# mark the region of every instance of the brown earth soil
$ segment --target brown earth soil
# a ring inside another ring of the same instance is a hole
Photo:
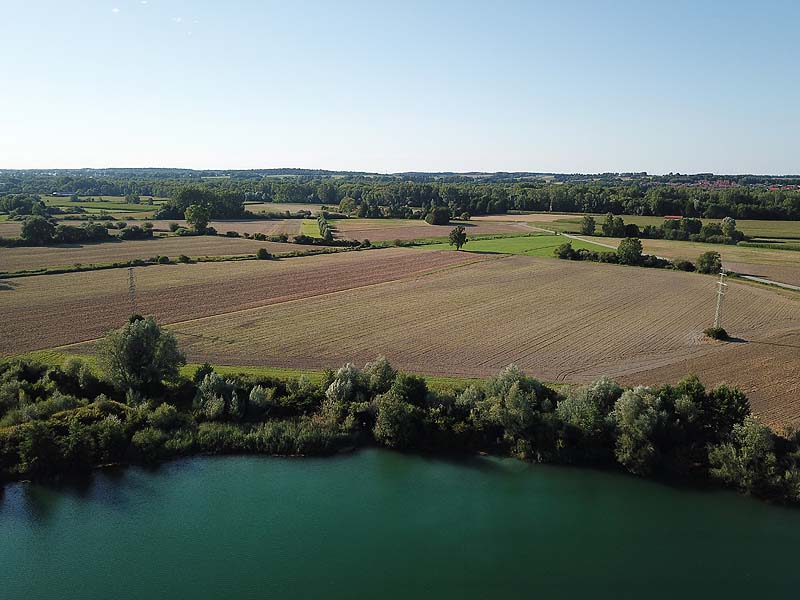
[[[209,226],[213,227],[220,233],[225,233],[229,231],[233,231],[243,234],[263,233],[267,235],[276,235],[283,233],[290,235],[300,235],[302,219],[280,219],[274,220],[242,219],[240,220],[214,220],[209,222]],[[185,220],[150,220],[155,230],[168,231],[171,223],[177,223],[183,227],[187,227]],[[130,224],[142,224],[131,221]]]
[[[151,266],[136,269],[137,310],[143,314],[154,314],[161,322],[168,323],[235,311],[399,279],[484,258],[453,252],[419,252],[407,249],[384,249],[269,261],[252,261]],[[2,334],[0,338],[0,354],[18,353],[94,339],[123,324],[132,310],[128,297],[128,272],[124,269],[109,270],[0,280],[0,307]],[[318,329],[321,325],[308,323],[310,329]]]
[[[608,374],[627,383],[671,383],[693,372],[709,385],[725,382],[743,387],[750,395],[754,410],[773,426],[800,424],[798,380],[800,369],[800,298],[797,294],[731,280],[724,306],[723,324],[738,341],[724,344],[705,339],[701,332],[714,320],[715,278],[697,274],[517,256],[503,257],[405,249],[392,249],[277,261],[153,267],[137,270],[139,311],[154,314],[176,333],[191,362],[323,369],[350,361],[363,363],[382,353],[402,370],[437,375],[476,377],[489,376],[512,361],[542,380],[580,383]],[[0,308],[4,317],[0,352],[19,352],[94,339],[123,322],[129,311],[126,274],[110,271],[8,280],[0,289]],[[69,347],[76,352],[92,351],[92,343]]]
[[[0,272],[11,272],[49,267],[70,267],[76,264],[89,265],[141,259],[162,255],[175,259],[182,254],[195,258],[255,254],[262,246],[272,253],[291,252],[308,248],[294,244],[273,243],[220,236],[184,236],[125,241],[36,247],[0,248]]]
[[[800,423],[800,400],[796,395],[800,353],[792,341],[800,335],[800,304],[796,295],[731,281],[725,306],[724,325],[743,342],[731,345],[708,341],[700,332],[714,320],[714,279],[702,275],[522,257],[510,257],[485,261],[424,276],[324,294],[308,291],[301,299],[179,323],[173,327],[191,360],[231,364],[256,364],[287,367],[321,368],[350,361],[363,363],[382,353],[401,369],[428,374],[474,377],[489,376],[512,361],[544,381],[586,382],[604,375],[652,383],[673,382],[693,371],[711,385],[724,381],[745,387],[756,411],[773,423]],[[788,336],[790,344],[775,343]]]
[[[20,221],[0,221],[0,237],[12,238],[16,238],[20,236],[22,224]]]
[[[753,412],[764,422],[778,429],[784,426],[800,427],[800,333],[796,330],[759,339],[739,340],[732,342],[717,342],[718,350],[701,357],[680,361],[670,365],[622,378],[622,382],[629,384],[648,384],[676,380],[691,372],[700,374],[701,379],[709,385],[727,381],[735,384],[748,394]]]
[[[448,225],[430,225],[420,220],[368,219],[335,220],[336,237],[351,239],[377,241],[406,240],[437,237],[446,238],[456,225],[464,226],[468,235],[531,232],[524,224],[502,223],[483,223],[455,221]]]
[[[725,261],[724,266],[730,270],[743,275],[750,275],[769,279],[776,281],[793,285],[800,286],[800,264],[796,266],[782,265],[768,265],[738,262]],[[798,253],[798,262],[800,263],[800,253]]]

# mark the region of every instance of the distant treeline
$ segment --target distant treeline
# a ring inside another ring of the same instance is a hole
[[[232,177],[208,179],[190,176],[180,178],[67,176],[59,177],[24,174],[5,178],[0,193],[49,194],[53,192],[86,195],[129,195],[176,198],[186,188],[206,190],[238,202],[251,201],[305,203],[320,203],[335,207],[343,203],[363,216],[407,216],[411,209],[429,210],[433,206],[445,206],[455,215],[466,213],[473,215],[504,213],[513,210],[646,215],[678,215],[687,217],[800,220],[800,191],[788,189],[768,190],[762,185],[738,186],[721,189],[661,184],[657,182],[640,183],[616,178],[588,183],[549,183],[543,179],[473,180],[463,177],[455,181],[429,177],[420,181],[413,178],[351,176],[347,177],[291,177],[269,176],[240,178]],[[231,205],[225,214],[240,216],[241,212]]]
[[[13,170],[0,170],[0,186],[30,186],[42,183],[69,186],[80,180],[111,182],[136,180],[149,181],[177,180],[186,183],[199,183],[212,180],[256,181],[265,178],[293,178],[300,181],[325,178],[334,178],[342,180],[366,180],[384,182],[440,182],[449,183],[472,182],[490,183],[499,182],[514,183],[540,180],[561,183],[599,183],[603,185],[628,185],[632,183],[644,185],[738,185],[742,186],[759,185],[800,185],[800,175],[775,176],[746,174],[732,175],[708,173],[652,175],[644,172],[568,173],[536,172],[417,172],[381,173],[358,171],[333,171],[321,169],[282,168],[237,170],[202,170],[167,168],[118,168],[98,169],[86,168],[81,169]],[[66,188],[52,191],[66,192]]]
[[[173,334],[160,328],[153,318],[132,317],[123,329],[110,333],[99,346],[100,373],[74,358],[59,368],[24,361],[0,363],[0,479],[53,477],[111,463],[150,463],[198,453],[242,453],[292,455],[325,455],[347,448],[377,445],[396,449],[448,453],[486,452],[534,461],[619,468],[640,476],[714,480],[777,501],[800,503],[800,455],[798,434],[779,436],[752,417],[746,395],[725,384],[708,390],[693,376],[673,385],[624,389],[607,378],[565,391],[554,390],[511,365],[484,382],[432,390],[421,377],[399,373],[382,357],[360,369],[350,363],[335,371],[327,370],[318,385],[304,378],[286,380],[255,376],[221,376],[208,364],[197,369],[190,380],[179,375],[185,360]]]

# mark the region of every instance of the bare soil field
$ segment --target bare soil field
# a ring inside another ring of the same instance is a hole
[[[144,314],[153,314],[162,322],[169,323],[240,310],[394,280],[484,259],[464,253],[448,252],[420,252],[408,249],[386,249],[361,252],[350,252],[271,261],[253,261],[149,266],[136,269],[138,310]],[[123,324],[132,310],[128,300],[128,274],[125,268],[101,271],[38,276],[0,281],[0,328],[0,354],[18,353],[94,339]],[[261,348],[253,351],[253,360],[259,363]],[[318,329],[321,324],[308,322],[309,329]],[[304,321],[301,313],[297,321]]]
[[[546,381],[585,382],[603,375],[653,383],[673,382],[693,371],[710,385],[724,381],[744,387],[751,396],[755,410],[783,423],[800,422],[800,400],[796,394],[800,369],[799,349],[781,342],[800,335],[800,301],[797,296],[732,281],[725,305],[724,326],[742,342],[726,344],[706,340],[700,332],[712,322],[714,313],[714,281],[711,276],[532,258],[519,256],[484,261],[423,276],[325,294],[304,294],[302,298],[179,323],[172,327],[192,361],[208,360],[220,364],[257,364],[281,367],[320,368],[350,361],[362,363],[382,353],[401,369],[434,375],[483,377],[513,362]],[[759,371],[769,364],[769,371],[763,376]]]
[[[22,222],[18,221],[0,221],[0,237],[12,238],[19,237],[21,232]]]
[[[149,267],[137,270],[139,310],[170,324],[191,362],[318,369],[350,361],[363,363],[383,353],[400,369],[433,375],[484,377],[513,362],[543,380],[580,383],[606,374],[629,383],[666,383],[694,372],[709,386],[724,381],[745,388],[756,412],[772,425],[800,424],[800,295],[731,280],[724,307],[723,324],[738,341],[724,344],[705,339],[701,332],[713,322],[715,278],[695,274],[518,256],[508,257],[395,248],[284,260]],[[0,353],[14,353],[92,340],[123,323],[130,310],[127,300],[127,274],[120,270],[25,278],[0,283],[0,309],[4,317]],[[71,351],[88,352],[93,342],[68,346]]]
[[[377,241],[383,241],[399,239],[404,240],[439,237],[446,238],[455,225],[464,225],[468,235],[531,232],[530,228],[523,224],[479,222],[454,222],[449,225],[430,225],[420,220],[384,219],[338,219],[333,222],[336,230],[336,237],[350,239]]]
[[[183,254],[193,258],[255,254],[262,246],[272,253],[291,252],[305,248],[294,244],[275,243],[217,236],[186,236],[158,238],[147,240],[62,245],[42,247],[28,247],[0,248],[0,272],[11,272],[49,267],[66,267],[78,264],[89,265],[148,258],[154,256],[164,255],[174,259]]]
[[[215,220],[209,222],[209,226],[213,227],[220,233],[225,233],[229,231],[233,231],[243,234],[263,233],[267,235],[276,235],[283,233],[290,235],[299,235],[302,221],[301,219],[258,220],[254,219],[244,219],[240,220]],[[176,223],[180,226],[187,227],[185,220],[150,220],[155,230],[162,231],[169,231],[170,223]]]
[[[724,261],[725,268],[743,275],[750,275],[770,279],[774,281],[800,286],[800,264],[795,266],[781,265],[769,265]],[[798,259],[800,262],[800,255]]]
[[[621,378],[623,383],[630,384],[649,384],[680,379],[688,372],[699,373],[703,381],[708,384],[723,381],[733,381],[749,396],[753,412],[765,423],[779,430],[784,426],[800,427],[800,334],[795,330],[759,341],[751,340],[729,343],[719,343],[720,349],[705,356],[677,362],[671,365]],[[734,375],[730,374],[734,370],[739,371]]]

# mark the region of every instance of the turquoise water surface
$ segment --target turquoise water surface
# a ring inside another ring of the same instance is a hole
[[[285,459],[258,457],[198,458],[171,463],[152,471],[136,468],[97,472],[86,481],[57,487],[34,484],[8,484],[0,496],[0,597],[4,599],[251,598],[762,598],[800,597],[800,510],[781,508],[730,493],[681,490],[613,473],[525,464],[520,461],[480,458],[455,462],[372,450],[340,457],[320,459]]]

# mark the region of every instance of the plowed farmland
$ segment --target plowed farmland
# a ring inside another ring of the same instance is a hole
[[[420,252],[404,249],[389,249],[364,252],[350,252],[273,261],[253,261],[150,266],[136,270],[138,310],[144,314],[153,314],[162,322],[169,323],[235,311],[399,279],[481,259],[464,253],[448,252]],[[93,339],[124,323],[131,310],[128,298],[128,272],[124,269],[38,276],[0,281],[0,354],[17,353]],[[253,361],[261,360],[254,352]],[[298,322],[305,320],[300,313]]]
[[[489,375],[512,361],[545,381],[584,382],[606,374],[629,382],[670,383],[692,371],[710,385],[723,381],[742,386],[750,395],[754,410],[773,424],[800,424],[800,294],[731,281],[724,307],[724,325],[738,340],[732,343],[710,342],[700,332],[713,321],[715,278],[695,274],[518,256],[509,257],[396,248],[276,261],[148,267],[137,272],[139,309],[171,325],[191,361],[298,368],[321,368],[351,361],[362,363],[384,353],[400,369],[434,375],[477,377]],[[18,352],[91,340],[123,322],[129,311],[126,276],[117,271],[12,279],[0,288],[0,308],[4,318],[0,352]],[[69,346],[74,352],[92,351],[92,342]]]
[[[445,225],[431,225],[419,220],[383,219],[339,219],[334,221],[334,226],[336,230],[336,237],[350,239],[377,241],[395,240],[396,239],[405,240],[436,237],[447,238],[455,224]],[[466,228],[468,235],[531,232],[531,229],[524,224],[506,223],[489,223],[457,222]]]
[[[186,322],[173,326],[192,359],[212,362],[319,368],[349,361],[364,362],[382,353],[403,369],[437,375],[486,376],[512,361],[545,380],[582,382],[604,375],[616,377],[637,376],[651,383],[675,380],[693,370],[710,384],[726,381],[747,387],[757,412],[773,411],[788,421],[800,418],[800,405],[795,394],[800,374],[799,348],[772,344],[789,334],[800,335],[800,304],[796,295],[732,282],[726,300],[724,325],[742,342],[727,344],[707,341],[700,332],[714,320],[714,279],[700,275],[520,257],[486,260],[427,276],[324,295],[308,295],[298,300]],[[753,372],[767,360],[771,362],[770,378],[753,378]]]
[[[0,248],[0,271],[7,272],[36,269],[44,267],[63,267],[78,264],[89,265],[148,258],[153,256],[164,255],[174,259],[183,254],[192,257],[209,257],[255,254],[262,246],[272,253],[297,251],[303,247],[291,244],[264,242],[246,239],[211,236],[186,236],[119,242],[113,242],[35,247]]]
[[[0,221],[0,237],[4,237],[11,238],[19,237],[21,232],[22,222],[18,221]]]
[[[267,235],[277,235],[283,233],[290,235],[296,235],[300,233],[302,219],[280,219],[274,220],[241,219],[237,220],[214,220],[209,222],[209,226],[213,227],[220,233],[225,233],[229,231],[234,231],[242,234],[247,233],[251,234],[260,233]],[[187,226],[185,220],[150,220],[155,229],[167,231],[171,223],[177,223],[183,227]]]
[[[725,268],[741,274],[755,276],[769,279],[775,281],[797,286],[800,286],[800,264],[795,266],[787,265],[756,264],[750,263],[726,261],[724,263]],[[800,253],[798,253],[798,263],[800,263]]]
[[[800,427],[800,341],[800,332],[794,330],[758,341],[754,339],[747,342],[727,344],[719,351],[693,359],[680,361],[670,365],[622,378],[623,382],[629,384],[648,384],[656,382],[677,380],[689,372],[701,373],[707,382],[734,381],[750,397],[753,411],[765,423],[779,429],[785,425]],[[736,369],[735,375],[730,374]]]

